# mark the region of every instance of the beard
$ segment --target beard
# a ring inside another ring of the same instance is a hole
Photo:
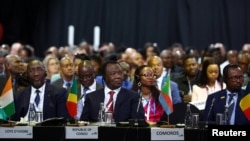
[[[31,81],[32,86],[36,88],[40,88],[44,83],[44,80],[37,80],[32,82]]]

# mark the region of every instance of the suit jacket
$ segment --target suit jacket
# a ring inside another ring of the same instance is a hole
[[[171,70],[170,74],[172,75],[170,75],[171,81],[174,77],[179,76],[181,75],[185,73],[184,72],[183,68],[178,65],[174,65],[171,69]],[[167,72],[167,69],[166,70]]]
[[[142,105],[139,101],[140,97],[139,94],[133,91],[125,89],[126,88],[121,88],[117,96],[116,103],[115,101],[114,118],[115,122],[127,121],[130,119],[144,119],[144,110]],[[80,119],[84,121],[97,122],[98,120],[98,115],[101,101],[102,102],[104,102],[105,95],[104,92],[104,88],[103,88],[91,93],[89,93],[86,97],[85,102],[82,114]],[[140,105],[138,112],[137,111],[137,107],[139,103]]]
[[[51,84],[59,87],[63,87],[64,83],[63,78],[60,78],[58,79],[53,82],[51,82]]]
[[[20,83],[21,77],[19,76],[15,77],[17,78],[12,78],[12,88],[13,92],[14,96],[13,94],[14,98],[20,91],[22,91],[25,86],[21,84]],[[5,75],[0,76],[0,92],[2,92],[4,88],[6,83],[7,83],[7,81],[10,76],[7,72]],[[14,82],[15,79],[15,84]],[[21,80],[24,81],[26,80]],[[28,82],[27,83],[28,85]]]
[[[79,100],[79,97],[80,99],[82,94],[81,91],[82,93],[81,88],[81,84],[78,80],[78,86],[77,84],[78,89],[78,93],[77,100]],[[103,85],[96,83],[96,87],[95,90],[97,90],[103,88]]]
[[[125,80],[123,80],[122,83],[122,88],[131,89],[132,89],[132,85],[133,85],[132,81],[130,81],[127,79]],[[103,80],[103,76],[102,75],[98,75],[98,77],[97,75],[95,79],[97,83],[97,84],[104,85],[105,85],[105,81]]]
[[[208,121],[215,122],[216,118],[216,114],[219,113],[223,113],[225,108],[226,102],[227,93],[226,89],[224,89],[208,96],[206,103],[205,109],[204,112],[204,117],[205,121]],[[242,91],[238,92],[238,97],[235,110],[235,125],[239,125],[248,124],[250,123],[245,116],[241,109],[239,105],[240,100],[245,96],[245,92],[244,90],[240,90]]]
[[[171,92],[172,102],[174,104],[181,103],[182,101],[181,97],[179,93],[178,84],[175,82],[171,80],[170,81]],[[161,90],[162,86],[163,87],[165,80],[166,82],[167,76],[168,75],[162,74],[163,75],[163,79],[162,79],[161,83],[160,87],[161,85],[160,89],[159,87],[157,88]]]
[[[44,95],[43,112],[43,119],[45,120],[49,118],[58,117],[63,117],[68,119],[69,117],[66,106],[67,96],[67,92],[65,88],[61,88],[50,84],[46,84],[45,89]],[[21,117],[24,117],[27,113],[29,108],[31,92],[31,86],[28,87],[19,93],[17,97],[16,96],[14,100],[15,106],[15,114],[10,118],[15,121],[19,121]]]
[[[179,93],[178,84],[173,81],[170,81],[171,88],[171,92],[172,100],[173,104],[181,103],[182,101],[181,97]]]
[[[7,82],[9,75],[8,76],[6,75],[2,75],[4,76],[0,76],[0,90],[1,94],[3,90],[5,86],[5,85]],[[15,91],[14,88],[13,89],[12,87],[13,91]]]
[[[51,82],[51,84],[56,86],[59,87],[65,88],[67,91],[67,97],[70,91],[70,88],[68,89],[62,86],[64,86],[64,81],[63,77],[62,77],[58,79],[53,82]],[[78,78],[76,78],[77,80],[78,82]],[[74,79],[74,78],[73,77],[73,79]],[[72,87],[72,84],[71,85]]]

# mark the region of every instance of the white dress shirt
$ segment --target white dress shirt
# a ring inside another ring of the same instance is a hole
[[[28,103],[32,103],[35,105],[36,111],[36,112],[38,111],[42,112],[43,111],[44,97],[45,88],[46,82],[43,86],[38,89],[37,89],[33,87],[31,87],[31,91],[30,102]],[[39,90],[40,91],[39,96],[40,96],[40,100],[38,105],[35,104],[33,103],[35,103],[35,99],[36,95],[37,95],[36,90]],[[29,109],[28,111],[24,118],[25,121],[28,121]]]

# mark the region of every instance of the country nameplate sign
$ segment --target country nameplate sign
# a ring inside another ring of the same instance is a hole
[[[82,126],[76,127],[66,126],[65,128],[66,132],[65,137],[67,139],[98,139],[98,126]]]
[[[160,140],[169,141],[184,141],[184,128],[162,128],[152,127],[151,130],[151,140],[154,141],[162,141]]]
[[[31,126],[16,126],[14,127],[0,127],[0,136],[1,134],[0,138],[3,138],[1,139],[5,138],[8,139],[6,138],[12,139],[16,138],[17,139],[32,139],[33,137],[33,127]]]

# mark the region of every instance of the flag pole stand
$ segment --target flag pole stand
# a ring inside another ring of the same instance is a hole
[[[160,128],[175,128],[176,126],[177,125],[170,124],[169,118],[169,114],[167,117],[167,125],[161,125]]]

